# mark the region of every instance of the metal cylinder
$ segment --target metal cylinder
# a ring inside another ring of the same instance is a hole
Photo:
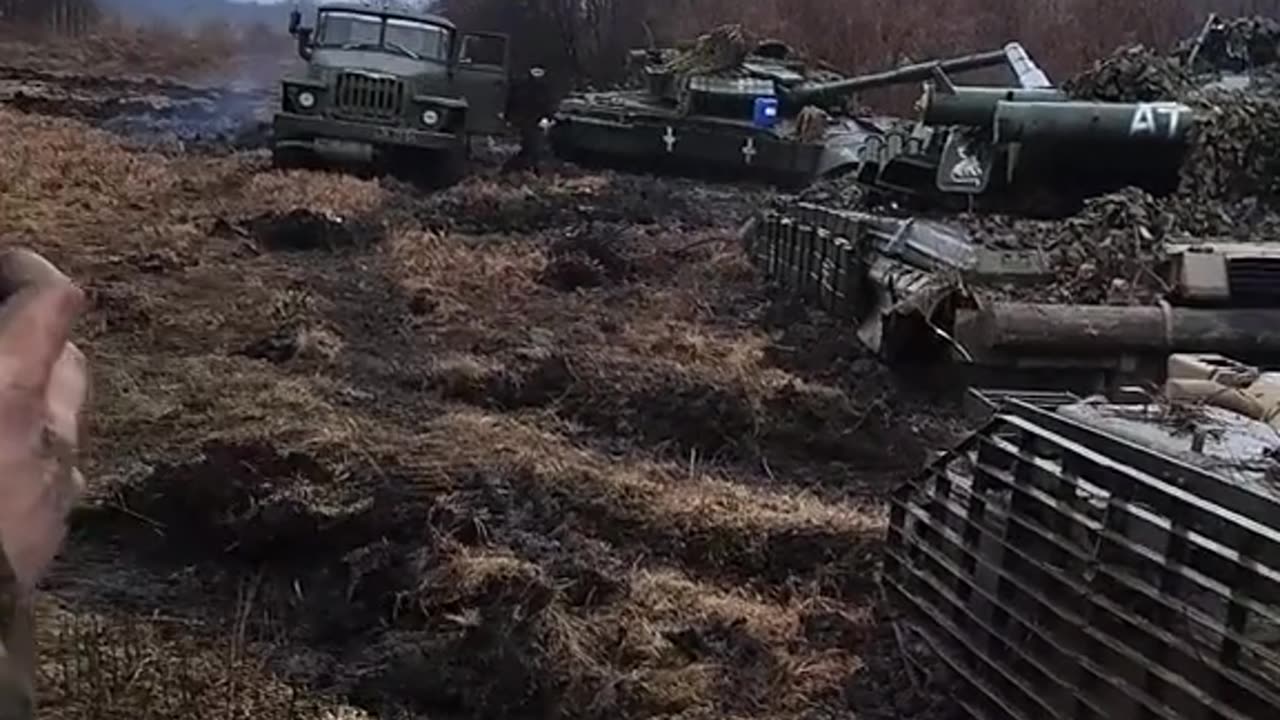
[[[1280,356],[1280,309],[1229,309],[1215,310],[1166,306],[1100,306],[1011,303],[994,303],[978,311],[962,312],[957,319],[957,337],[972,351],[1029,352],[1094,355],[1121,352],[1209,352],[1247,356]]]
[[[997,101],[994,116],[993,142],[1000,143],[1032,141],[1117,141],[1129,143],[1186,144],[1195,121],[1192,108],[1175,102],[1129,103],[1010,101]]]
[[[855,92],[909,82],[926,81],[939,69],[949,73],[958,73],[1007,64],[1005,49],[982,52],[948,59],[915,63],[890,70],[862,75],[824,83],[796,86],[785,95],[788,102],[798,104],[816,102],[846,96]]]
[[[997,104],[1002,101],[1037,102],[1055,102],[1068,100],[1068,96],[1061,90],[1054,88],[1016,88],[976,86],[955,88],[951,91],[941,90],[932,84],[926,84],[921,103],[921,119],[927,125],[961,125],[975,127],[987,127],[993,123]]]

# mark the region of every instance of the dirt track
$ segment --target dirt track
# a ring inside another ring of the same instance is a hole
[[[50,716],[186,717],[192,707],[237,705],[259,717],[318,716],[308,703],[342,703],[418,717],[920,717],[926,703],[902,679],[875,609],[874,575],[881,538],[883,493],[950,436],[932,398],[909,396],[859,350],[850,333],[769,297],[739,250],[735,230],[765,191],[558,169],[543,176],[500,176],[488,165],[459,187],[431,195],[397,182],[304,172],[281,175],[255,153],[150,152],[82,121],[0,109],[0,236],[48,254],[86,285],[93,303],[78,335],[93,363],[96,388],[88,462],[94,490],[48,592],[45,700]]]

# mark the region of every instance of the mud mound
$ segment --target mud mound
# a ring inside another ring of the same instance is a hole
[[[310,361],[332,362],[340,355],[342,348],[342,340],[332,331],[322,327],[315,327],[299,322],[279,328],[272,334],[254,341],[241,350],[240,354],[252,358],[266,360],[277,364],[289,362],[296,359]]]
[[[695,228],[735,221],[751,204],[742,194],[703,187],[688,180],[664,180],[624,175],[603,174],[547,178],[532,183],[516,176],[474,176],[443,192],[426,197],[396,185],[404,191],[391,211],[433,230],[485,234],[531,233],[589,223],[615,223],[637,225],[669,224]]]
[[[229,553],[246,561],[286,563],[304,558],[307,546],[321,536],[341,538],[343,529],[360,517],[361,499],[368,489],[335,477],[327,466],[302,453],[281,453],[268,445],[218,444],[205,446],[200,462],[158,466],[145,482],[123,489],[121,498],[126,505],[163,524],[167,542],[158,550],[178,552],[189,558],[203,549],[214,557]]]
[[[683,457],[692,453],[712,460],[796,459],[846,463],[863,468],[908,467],[923,460],[922,450],[909,435],[892,432],[890,420],[875,398],[851,398],[839,390],[780,376],[753,377],[657,360],[641,360],[618,353],[587,351],[580,353],[530,348],[505,363],[455,362],[434,365],[427,383],[451,397],[498,409],[549,406],[566,418],[589,427],[599,434],[675,450]]]
[[[1193,81],[1176,60],[1158,54],[1144,46],[1137,45],[1121,48],[1108,57],[1096,62],[1089,68],[1065,82],[1062,88],[1074,98],[1112,102],[1147,102],[1179,99],[1196,87]]]
[[[385,230],[382,224],[362,219],[349,219],[330,212],[321,212],[299,208],[283,213],[266,213],[250,219],[246,224],[251,234],[268,249],[285,251],[332,250],[367,246],[381,241],[385,236]]]
[[[842,686],[857,667],[856,648],[872,635],[864,616],[833,599],[867,594],[880,530],[878,513],[737,487],[713,478],[647,464],[620,467],[520,425],[490,416],[455,415],[431,424],[422,440],[425,466],[412,468],[377,462],[378,488],[341,476],[318,458],[252,444],[209,446],[201,460],[163,468],[119,498],[128,515],[109,509],[98,521],[152,536],[161,528],[167,541],[148,556],[213,569],[234,562],[287,569],[277,581],[267,573],[261,599],[324,654],[332,654],[330,685],[368,708],[394,706],[503,718],[539,713],[562,717],[650,716],[664,712],[741,713],[797,718],[816,701],[838,705]],[[722,591],[699,578],[833,594],[821,613],[809,602],[770,601],[746,591]],[[676,563],[686,570],[653,565],[653,559]]]
[[[552,243],[548,252],[548,263],[539,280],[545,284],[564,291],[601,286],[622,281],[633,271],[633,263],[627,256],[627,251],[623,246],[626,229],[616,224],[593,224],[573,229]]]

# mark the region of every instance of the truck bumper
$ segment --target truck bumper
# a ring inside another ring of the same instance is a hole
[[[279,113],[274,116],[272,145],[277,149],[301,150],[327,156],[338,156],[349,159],[372,161],[379,155],[399,149],[413,149],[437,151],[460,152],[465,148],[465,139],[459,135],[398,127],[359,123],[291,113]]]

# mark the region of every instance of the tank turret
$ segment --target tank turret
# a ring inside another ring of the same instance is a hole
[[[739,26],[725,26],[709,32],[683,48],[650,48],[630,52],[635,90],[571,95],[561,103],[550,131],[552,148],[562,159],[595,159],[614,166],[672,166],[687,174],[719,170],[736,176],[765,176],[770,180],[802,184],[831,173],[863,168],[886,155],[877,148],[920,148],[928,144],[929,129],[908,118],[852,114],[848,109],[850,96],[859,91],[918,82],[940,74],[1006,66],[1020,88],[1045,86],[1049,82],[1020,45],[1012,42],[1001,49],[926,62],[851,77],[801,55],[778,40],[757,41]]]

